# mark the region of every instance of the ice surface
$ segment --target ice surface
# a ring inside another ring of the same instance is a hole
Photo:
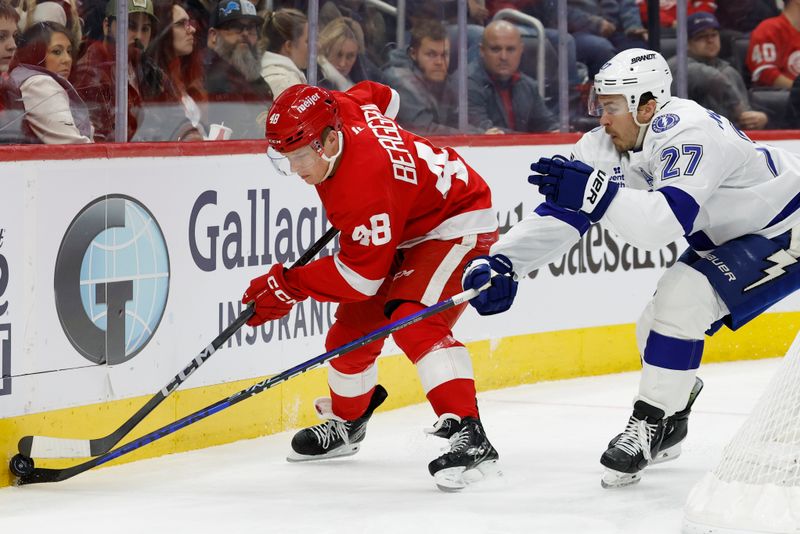
[[[61,483],[0,489],[0,532],[116,533],[177,531],[194,534],[227,532],[292,533],[435,533],[587,533],[672,534],[680,532],[683,505],[691,486],[716,465],[722,448],[748,414],[777,366],[777,360],[704,365],[699,372],[706,386],[695,405],[683,454],[678,460],[649,468],[638,485],[616,490],[601,489],[599,458],[609,439],[625,427],[639,374],[633,373],[542,383],[479,394],[479,402],[486,433],[500,453],[504,478],[484,482],[455,495],[436,490],[426,464],[439,454],[445,440],[424,435],[422,430],[436,419],[427,403],[374,415],[361,451],[352,458],[290,465],[285,459],[292,433],[288,433],[88,472]],[[383,381],[391,395],[391,379]]]

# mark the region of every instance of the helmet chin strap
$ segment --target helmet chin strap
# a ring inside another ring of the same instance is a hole
[[[324,176],[321,181],[326,180],[331,174],[333,170],[336,160],[342,155],[344,141],[342,132],[340,130],[336,132],[338,137],[338,143],[339,147],[337,153],[330,157],[324,154],[324,151],[321,155],[322,159],[328,162],[328,167],[326,172]]]
[[[634,148],[635,151],[641,149],[644,139],[646,133],[649,126],[652,121],[652,119],[655,115],[655,112],[651,120],[646,123],[642,124],[638,120],[637,114],[633,114],[633,119],[636,125],[639,126],[639,130]]]

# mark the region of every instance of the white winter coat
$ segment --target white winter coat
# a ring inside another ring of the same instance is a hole
[[[307,79],[305,75],[294,63],[289,57],[267,51],[262,55],[261,66],[261,74],[269,86],[273,94],[273,98],[277,98],[284,90],[293,85],[307,83]]]

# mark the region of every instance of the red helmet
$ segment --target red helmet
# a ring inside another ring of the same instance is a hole
[[[282,153],[292,151],[315,142],[318,144],[324,129],[329,127],[337,131],[341,128],[338,105],[330,92],[320,87],[299,84],[287,88],[273,103],[267,116],[265,134],[271,148]],[[315,147],[318,152],[322,146]]]

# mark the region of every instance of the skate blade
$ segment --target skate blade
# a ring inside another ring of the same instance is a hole
[[[300,454],[294,451],[290,452],[286,459],[288,462],[295,463],[321,460],[351,456],[357,453],[360,448],[360,444],[350,444],[348,445],[343,445],[322,455],[306,455]]]
[[[500,478],[504,475],[497,465],[497,460],[485,461],[471,469],[466,469],[463,467],[456,467],[444,469],[437,472],[434,476],[435,483],[438,489],[445,492],[458,492],[472,484],[492,479]]]
[[[625,473],[609,469],[606,469],[601,479],[601,486],[606,489],[620,488],[636,484],[641,481],[641,472],[635,473]]]
[[[660,451],[657,455],[653,460],[652,464],[658,464],[663,463],[677,459],[681,454],[682,451],[680,442],[668,449]]]

